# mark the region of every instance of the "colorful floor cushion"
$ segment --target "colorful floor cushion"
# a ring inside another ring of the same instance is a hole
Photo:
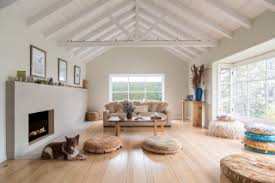
[[[244,138],[243,142],[245,145],[256,149],[265,151],[270,152],[275,152],[275,143],[273,142],[265,142],[252,140],[248,138]]]
[[[251,155],[244,154],[240,155],[231,155],[224,158],[220,161],[220,166],[222,174],[229,180],[233,183],[261,183],[259,182],[268,183],[274,183],[275,181],[275,161],[274,157],[265,157],[257,155]]]
[[[173,138],[168,136],[153,136],[151,137],[150,137],[145,140],[144,141],[142,145],[143,149],[154,153],[167,154],[172,154],[177,152],[181,150],[182,147],[180,142]]]
[[[275,127],[269,125],[258,123],[253,123],[245,125],[245,129],[250,132],[252,133],[266,135],[275,135]]]
[[[233,122],[215,121],[211,121],[209,126],[209,130],[208,135],[225,138],[235,139],[239,139],[243,138],[244,134],[244,124],[238,121]]]
[[[245,146],[245,150],[246,149],[253,152],[264,154],[273,154],[271,155],[275,154],[275,152],[272,152],[261,150],[251,147],[245,145],[244,148]]]
[[[115,151],[121,148],[122,147],[122,143],[120,139],[118,137],[114,136],[96,136],[89,139],[84,142],[84,147],[83,147],[86,152],[95,153],[107,153]]]
[[[246,131],[245,134],[246,137],[253,140],[265,142],[275,142],[275,135],[264,135],[256,134]]]

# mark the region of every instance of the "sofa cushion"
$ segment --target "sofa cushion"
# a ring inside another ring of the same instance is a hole
[[[111,102],[105,105],[106,110],[107,110],[111,113],[115,113],[116,111],[116,107],[118,104],[118,102]]]
[[[160,113],[168,111],[167,110],[168,104],[165,102],[159,102],[157,110],[157,112],[161,112]]]
[[[115,110],[116,113],[124,113],[125,111],[125,109],[123,108],[125,108],[123,104],[123,102],[122,104],[121,102],[117,104]]]
[[[138,106],[135,106],[134,108],[134,112],[137,113],[144,113],[148,112],[148,105],[142,105]]]
[[[151,101],[149,103],[148,101],[149,110],[148,108],[149,112],[157,112],[158,107],[159,103],[160,102]]]

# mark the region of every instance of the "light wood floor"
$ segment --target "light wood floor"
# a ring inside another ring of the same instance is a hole
[[[251,153],[244,150],[240,140],[231,140],[212,137],[206,135],[206,130],[191,127],[191,125],[180,121],[176,121],[171,128],[166,128],[165,133],[178,139],[183,144],[183,149],[180,153],[173,155],[158,155],[145,152],[141,148],[141,143],[143,139],[152,135],[153,133],[151,128],[126,128],[121,133],[121,137],[124,146],[123,149],[113,153],[100,155],[90,154],[86,161],[76,161],[72,162],[66,161],[51,161],[29,160],[20,160],[8,161],[8,167],[0,169],[0,182],[3,183],[38,183],[42,182],[49,183],[125,183],[176,183],[180,182],[190,183],[194,182],[203,183],[212,183],[219,182],[220,171],[219,166],[219,160],[228,155],[238,153]],[[89,128],[81,133],[81,142],[90,137],[97,134],[114,134],[114,128],[103,129],[101,122],[96,122]]]

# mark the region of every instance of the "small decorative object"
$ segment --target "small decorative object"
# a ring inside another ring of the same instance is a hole
[[[30,63],[31,68],[30,69],[31,76],[42,78],[46,78],[46,52],[43,50],[31,45],[30,48],[30,52],[31,56]]]
[[[193,101],[193,95],[187,95],[187,96],[186,100],[189,101]]]
[[[47,85],[48,84],[49,85],[53,85],[53,78],[49,78],[48,81]]]
[[[87,80],[83,80],[83,87],[84,89],[88,89],[88,81]]]
[[[63,60],[59,58],[58,59],[58,81],[63,82],[67,82],[67,61]]]
[[[95,111],[96,112],[87,112],[86,115],[86,120],[89,121],[98,121],[99,119],[99,113]]]
[[[203,92],[202,88],[201,87],[201,82],[203,73],[207,70],[204,66],[204,65],[197,66],[197,68],[194,64],[191,68],[192,74],[192,84],[193,88],[195,91],[195,99],[196,101],[200,101],[202,100]]]
[[[162,118],[159,113],[154,113],[151,117],[152,120],[162,119]]]
[[[126,109],[127,115],[126,114],[127,119],[132,119],[132,113],[134,112],[134,108],[131,103],[128,102],[126,105]]]
[[[19,81],[25,81],[26,79],[26,71],[17,71],[17,77]]]
[[[81,72],[81,68],[78,66],[74,66],[74,84],[78,84],[79,85],[80,84]]]

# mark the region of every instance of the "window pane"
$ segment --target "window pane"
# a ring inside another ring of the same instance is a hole
[[[239,82],[235,84],[234,91],[234,96],[237,97],[242,97],[247,96],[247,82]]]
[[[254,63],[248,65],[248,80],[252,81],[259,80],[265,80],[266,78],[266,63],[265,61],[262,61]]]
[[[228,69],[222,68],[220,71],[220,82],[223,83],[229,83],[230,81],[230,69]]]
[[[272,81],[268,81],[268,99],[273,100],[275,100],[275,80],[270,80]]]
[[[112,99],[113,101],[120,100],[128,100],[128,93],[112,93]]]
[[[247,98],[245,97],[241,97],[239,98],[235,98],[234,113],[241,116],[247,116],[248,107],[247,104]]]
[[[146,94],[147,100],[157,100],[161,101],[162,99],[162,94],[160,93],[148,93]]]
[[[128,91],[128,83],[126,82],[112,82],[112,91]]]
[[[268,79],[275,79],[275,57],[273,58],[268,60],[267,62],[267,66],[268,72],[267,71],[268,76]]]
[[[129,99],[132,100],[145,100],[145,93],[143,92],[130,92],[129,95]]]
[[[220,105],[219,106],[218,113],[221,114],[230,114],[231,113],[230,106],[230,101],[221,101]]]
[[[264,100],[249,100],[249,115],[250,117],[261,118],[263,119],[266,118],[266,101]]]
[[[275,101],[269,101],[268,106],[268,120],[269,120],[273,122],[275,122]]]
[[[266,97],[266,82],[262,81],[257,81],[255,82],[249,82],[248,85],[248,95],[249,99],[265,99]]]
[[[234,69],[234,74],[235,72],[234,77],[235,75],[235,81],[247,81],[247,65],[243,65],[245,66],[239,66]]]
[[[144,91],[145,89],[145,83],[143,82],[130,82],[129,85],[129,91]]]
[[[160,82],[147,82],[146,85],[146,91],[152,91],[161,92],[162,90],[162,83]]]
[[[220,93],[221,99],[228,98],[230,97],[230,89],[231,85],[229,84],[222,84],[220,85],[221,89],[220,87]]]

